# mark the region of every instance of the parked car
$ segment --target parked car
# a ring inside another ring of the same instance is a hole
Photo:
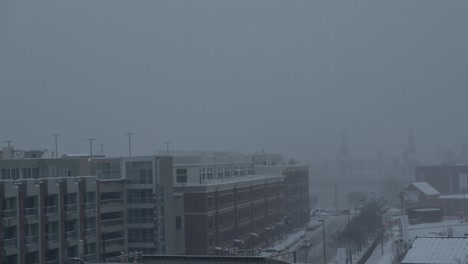
[[[305,240],[301,242],[300,246],[303,248],[309,248],[311,245],[309,240]]]

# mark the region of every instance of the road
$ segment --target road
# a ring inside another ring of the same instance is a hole
[[[323,252],[323,231],[322,226],[313,231],[307,231],[305,239],[309,239],[311,242],[311,248],[300,248],[301,241],[289,249],[291,251],[296,251],[296,263],[307,263],[322,264],[324,263]],[[334,235],[346,225],[347,221],[347,216],[329,216],[324,218],[325,222],[325,237],[327,246],[326,248],[327,262],[330,263],[336,253],[336,248],[335,244],[333,240]],[[287,260],[293,263],[293,257],[291,256]]]

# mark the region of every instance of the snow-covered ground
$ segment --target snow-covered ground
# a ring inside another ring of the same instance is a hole
[[[307,232],[303,229],[288,235],[283,239],[278,241],[273,245],[269,248],[279,251],[280,251],[288,248],[302,240],[305,235],[305,232]]]

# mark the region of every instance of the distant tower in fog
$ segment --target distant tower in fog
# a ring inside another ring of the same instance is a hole
[[[409,133],[409,135],[407,145],[403,153],[403,161],[408,173],[408,177],[409,175],[410,177],[414,175],[414,169],[417,163],[416,145],[415,144],[414,133],[413,128],[410,128]]]
[[[337,177],[352,177],[351,160],[350,153],[347,140],[347,135],[346,131],[343,131],[340,148],[336,157],[337,167]]]

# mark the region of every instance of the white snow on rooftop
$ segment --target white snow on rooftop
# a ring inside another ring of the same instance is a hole
[[[468,245],[468,237],[421,237],[415,239],[401,264],[441,264],[460,263],[456,261],[463,261],[467,255]]]
[[[464,194],[460,193],[462,194],[452,194],[440,195],[439,198],[444,199],[463,199],[468,198],[468,194]]]
[[[426,182],[416,182],[411,184],[414,186],[423,193],[428,196],[436,196],[441,194],[433,187],[428,183]]]

